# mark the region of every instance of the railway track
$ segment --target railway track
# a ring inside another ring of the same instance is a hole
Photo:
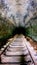
[[[16,37],[16,39],[8,45],[8,46],[5,50],[1,55],[1,61],[0,65],[2,64],[3,65],[7,64],[8,65],[8,64],[12,65],[10,64],[15,65],[37,65],[37,54],[34,50],[34,49],[31,45],[25,38],[23,35],[21,36]]]

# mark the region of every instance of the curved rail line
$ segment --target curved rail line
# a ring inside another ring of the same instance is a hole
[[[7,43],[7,47],[6,48],[0,56],[1,62],[0,64],[4,65],[2,64],[6,65],[4,64],[8,64],[12,65],[10,64],[15,65],[37,65],[37,54],[34,50],[34,49],[31,45],[26,39],[23,35],[16,37],[15,40],[8,44]]]

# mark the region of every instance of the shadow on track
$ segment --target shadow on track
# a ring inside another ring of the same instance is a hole
[[[20,60],[20,65],[27,65],[27,62],[25,60],[25,56],[26,55],[22,54]]]

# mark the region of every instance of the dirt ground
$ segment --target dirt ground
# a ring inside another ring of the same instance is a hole
[[[34,49],[37,53],[37,42],[33,41],[31,38],[28,37],[26,38],[28,42],[29,41],[34,48]]]

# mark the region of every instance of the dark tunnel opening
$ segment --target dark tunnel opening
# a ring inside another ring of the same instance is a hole
[[[26,36],[27,35],[27,31],[25,27],[22,27],[18,26],[20,27],[15,27],[15,29],[13,31],[13,35],[20,34],[22,34]]]

